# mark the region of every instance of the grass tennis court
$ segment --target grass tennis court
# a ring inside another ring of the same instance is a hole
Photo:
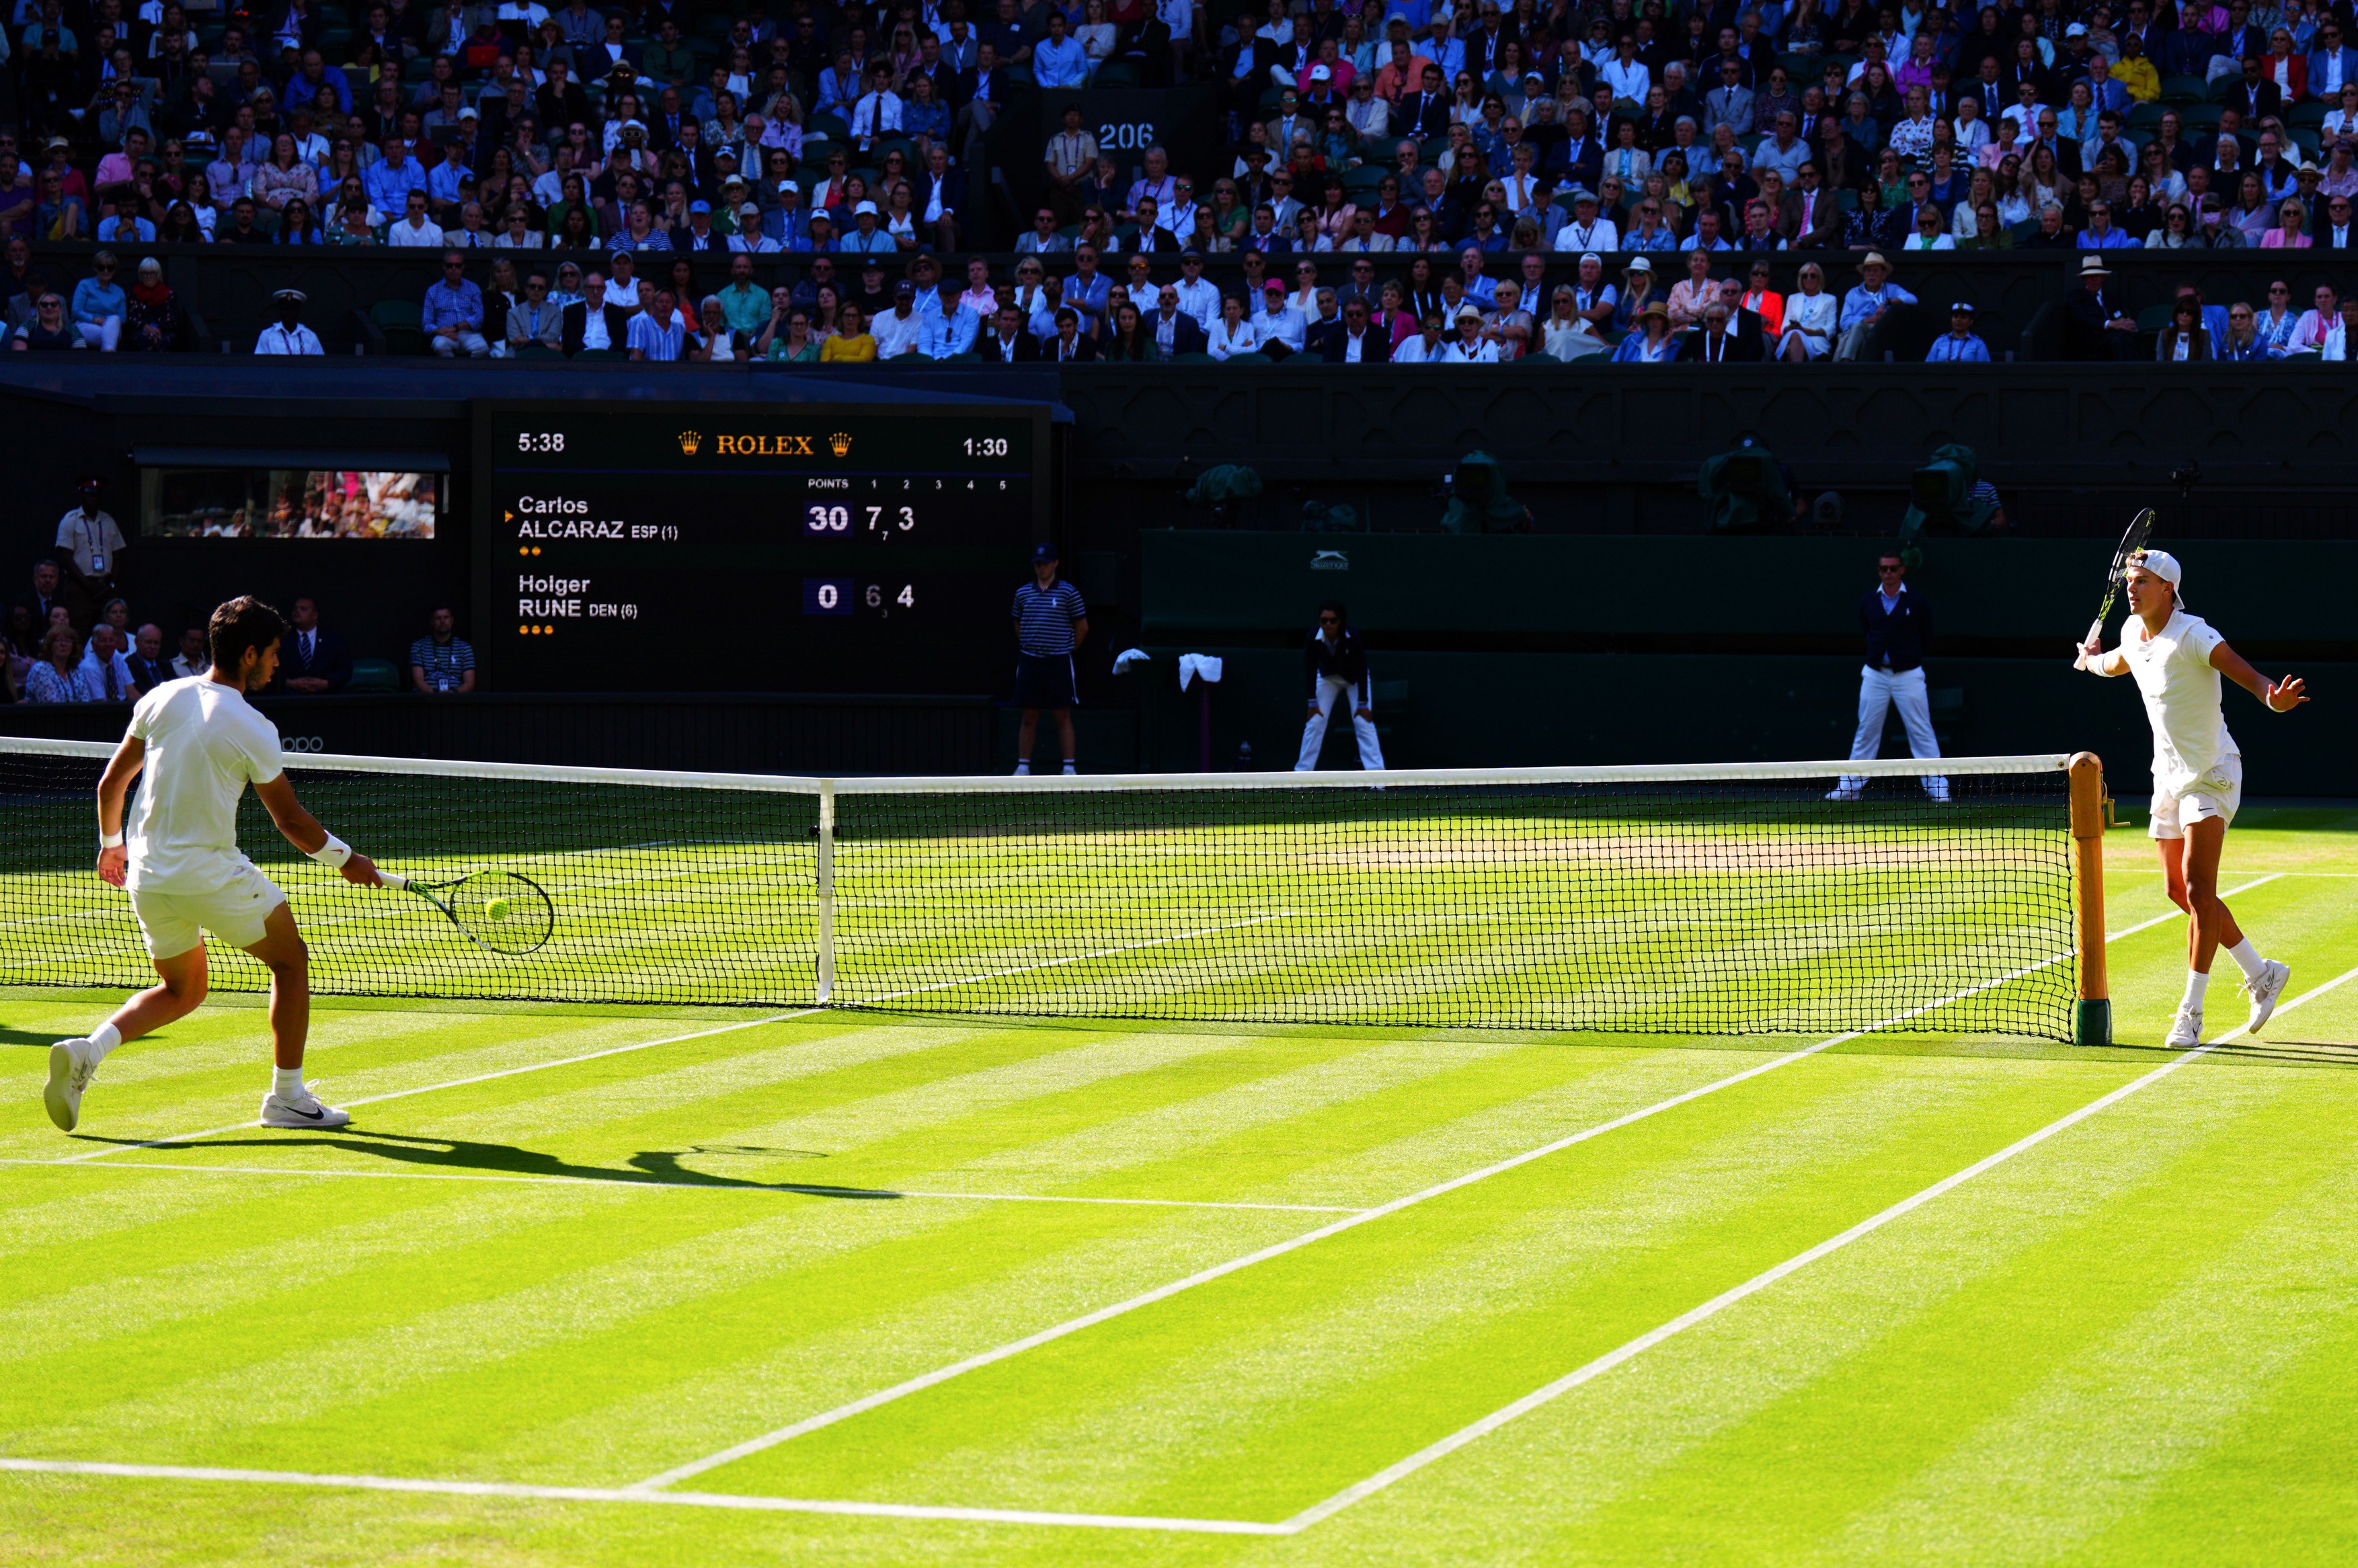
[[[2348,1563],[2358,1545],[2358,810],[2252,808],[2231,834],[2223,887],[2266,951],[2294,965],[2288,1002],[2266,1034],[2189,1058],[2158,1050],[2182,975],[2182,934],[2139,834],[2107,843],[2116,1049],[1939,1034],[1699,1038],[406,1001],[322,1005],[308,1071],[356,1121],[328,1136],[239,1128],[265,1087],[260,1013],[227,1000],[108,1060],[72,1140],[41,1119],[42,1046],[94,1021],[108,997],[1,989],[0,1464],[0,1528],[7,1563]],[[2212,1038],[2242,1020],[2224,978],[2212,997]]]

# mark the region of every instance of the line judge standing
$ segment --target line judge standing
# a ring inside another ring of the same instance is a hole
[[[1040,710],[1051,709],[1059,733],[1063,773],[1076,773],[1076,741],[1070,709],[1076,700],[1073,653],[1085,640],[1088,631],[1085,602],[1076,589],[1057,578],[1058,556],[1054,545],[1042,543],[1033,551],[1033,580],[1018,586],[1013,601],[1013,617],[1020,648],[1014,698],[1022,712],[1016,775],[1030,775]]]
[[[1941,755],[1930,717],[1922,654],[1930,633],[1929,615],[1921,600],[1905,583],[1905,564],[1896,552],[1886,552],[1878,558],[1878,587],[1867,591],[1860,600],[1859,614],[1866,648],[1858,704],[1858,720],[1850,756],[1855,762],[1877,757],[1888,708],[1897,704],[1915,759],[1936,759]],[[1827,800],[1855,800],[1864,795],[1866,781],[1862,775],[1844,775]],[[1924,775],[1921,782],[1926,794],[1939,803],[1949,800],[1949,784],[1945,776]]]
[[[1309,635],[1305,652],[1305,670],[1308,681],[1308,712],[1296,771],[1315,771],[1330,714],[1337,702],[1348,702],[1363,770],[1382,771],[1385,767],[1372,710],[1372,691],[1368,660],[1363,644],[1347,625],[1347,612],[1342,600],[1330,600],[1320,607],[1318,628]]]

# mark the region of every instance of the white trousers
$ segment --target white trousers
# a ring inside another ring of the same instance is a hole
[[[1353,687],[1333,677],[1324,677],[1319,682],[1316,711],[1308,717],[1296,771],[1315,771],[1330,715],[1339,703],[1345,711],[1351,713],[1362,769],[1380,772],[1385,768],[1376,725],[1371,719],[1358,717],[1352,708]]]
[[[1921,666],[1898,673],[1863,665],[1858,708],[1858,721],[1850,755],[1853,761],[1875,759],[1878,755],[1888,708],[1897,705],[1909,740],[1911,756],[1920,759],[1937,758],[1941,755],[1930,717],[1926,676]],[[1927,775],[1921,780],[1927,795],[1936,800],[1947,800],[1950,787],[1945,776]],[[1866,782],[1863,776],[1845,775],[1840,786],[1845,794],[1863,790]]]

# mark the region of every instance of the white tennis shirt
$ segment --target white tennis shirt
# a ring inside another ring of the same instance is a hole
[[[260,714],[233,687],[208,679],[182,679],[162,684],[136,702],[127,732],[146,746],[143,784],[127,835],[129,888],[178,893],[211,892],[230,883],[250,863],[237,846],[236,827],[238,805],[248,784],[268,783],[284,771],[276,725]]]
[[[2224,639],[2204,621],[2178,610],[2158,633],[2147,636],[2142,622],[2134,620],[2119,648],[2142,694],[2155,739],[2153,772],[2157,791],[2181,795],[2228,757],[2240,756],[2222,713],[2222,677],[2209,661],[2212,653]]]

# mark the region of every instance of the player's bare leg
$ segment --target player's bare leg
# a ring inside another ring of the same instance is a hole
[[[205,950],[201,943],[186,952],[152,962],[159,983],[136,994],[87,1036],[56,1043],[51,1046],[43,1102],[53,1122],[62,1130],[72,1131],[78,1124],[81,1101],[103,1058],[122,1044],[168,1025],[194,1011],[203,1001],[208,987]]]
[[[262,1103],[261,1120],[274,1127],[334,1127],[349,1122],[349,1113],[322,1105],[304,1083],[301,1070],[307,1041],[309,1007],[308,950],[287,904],[282,903],[265,918],[264,938],[243,949],[271,970],[272,979],[268,1017],[274,1044],[274,1088]]]
[[[1064,772],[1069,773],[1076,771],[1076,752],[1075,729],[1069,708],[1054,709],[1054,716],[1062,749],[1061,756]]]
[[[2289,972],[2288,965],[2260,957],[2217,892],[2218,872],[2227,825],[2214,816],[2187,824],[2182,839],[2158,841],[2166,890],[2171,900],[2189,914],[2187,989],[2168,1043],[2184,1049],[2198,1042],[2210,970],[2218,952],[2224,948],[2243,972],[2242,989],[2252,1000],[2246,1030],[2255,1033],[2267,1022],[2283,992]]]
[[[2182,838],[2158,840],[2168,897],[2190,916],[2188,931],[2189,969],[2208,974],[2219,946],[2235,946],[2244,940],[2241,930],[2217,892],[2217,875],[2227,825],[2216,817],[2201,819],[2186,827]]]

